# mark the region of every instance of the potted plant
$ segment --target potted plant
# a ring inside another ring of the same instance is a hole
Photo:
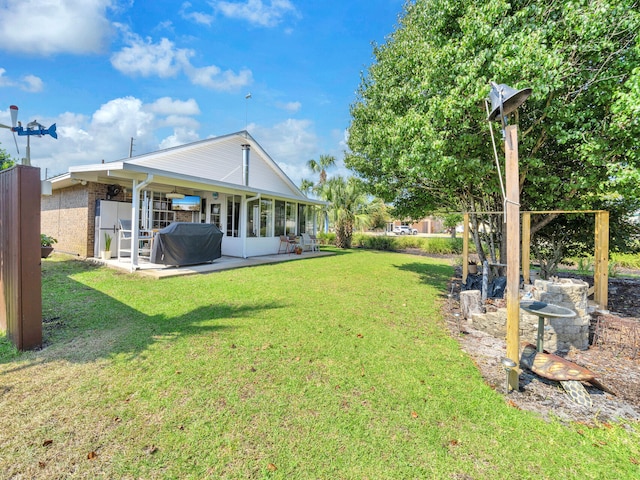
[[[50,236],[45,234],[41,234],[41,258],[47,258],[53,251],[53,244],[58,242],[56,239]]]
[[[105,240],[104,245],[105,249],[101,252],[101,258],[104,260],[109,260],[111,257],[111,252],[110,250],[112,237],[107,233],[105,233]]]

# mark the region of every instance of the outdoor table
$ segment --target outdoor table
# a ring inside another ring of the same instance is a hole
[[[521,309],[527,312],[538,316],[537,349],[538,353],[543,351],[543,346],[544,324],[545,318],[567,318],[576,316],[575,312],[567,308],[538,301],[523,301],[519,303]]]

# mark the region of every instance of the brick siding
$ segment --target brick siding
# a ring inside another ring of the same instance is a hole
[[[107,191],[108,185],[90,182],[86,185],[76,185],[54,191],[52,196],[42,196],[41,203],[41,233],[52,236],[59,241],[54,245],[56,251],[77,255],[81,257],[93,257],[94,253],[95,227],[95,215],[96,199],[107,199]],[[110,200],[123,201],[125,195],[121,192]]]

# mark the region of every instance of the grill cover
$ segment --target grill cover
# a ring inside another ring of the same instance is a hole
[[[223,234],[214,224],[208,224],[181,222],[175,222],[155,233],[150,261],[154,263],[174,266],[183,265],[191,265],[212,262],[216,259],[221,257],[221,245]]]

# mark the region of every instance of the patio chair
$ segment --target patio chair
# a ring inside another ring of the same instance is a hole
[[[288,236],[284,235],[280,235],[280,242],[279,247],[278,254],[283,253],[290,253],[294,251],[295,245],[295,240],[292,241]]]
[[[309,234],[310,239],[312,247],[312,251],[319,251],[319,243],[315,235]]]
[[[305,251],[317,251],[317,243],[313,240],[309,234],[303,233],[301,236],[301,246],[304,252]]]

